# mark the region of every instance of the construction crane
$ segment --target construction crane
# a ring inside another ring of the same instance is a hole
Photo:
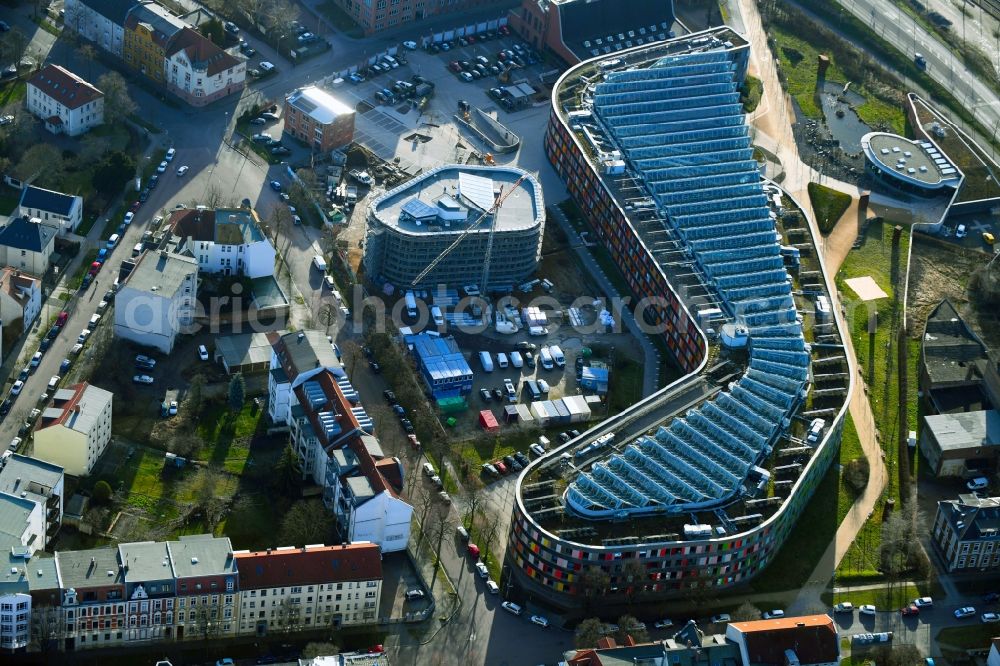
[[[503,185],[496,195],[492,206],[471,223],[469,227],[461,234],[443,251],[424,268],[411,282],[411,287],[415,287],[444,259],[464,240],[471,234],[478,229],[481,223],[490,215],[491,220],[480,286],[484,293],[487,289],[494,236],[496,225],[497,214],[506,198],[516,190],[527,177],[522,175],[505,194]]]

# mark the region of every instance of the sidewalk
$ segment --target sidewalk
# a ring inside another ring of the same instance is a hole
[[[806,189],[809,182],[818,182],[856,196],[858,192],[856,187],[824,176],[806,165],[800,159],[791,126],[793,120],[786,96],[780,85],[757,8],[753,0],[736,0],[751,46],[751,67],[763,83],[762,104],[751,117],[751,123],[759,130],[755,138],[778,157],[785,169],[786,177],[783,187],[795,197],[803,208],[815,238],[821,239]],[[822,604],[821,597],[840,562],[873,510],[885,487],[887,475],[876,433],[875,421],[858,375],[849,406],[865,456],[869,462],[871,470],[868,484],[839,527],[834,537],[791,607],[791,611],[807,611]],[[857,372],[856,356],[849,336],[844,336],[845,349],[851,373]],[[843,331],[848,331],[840,309],[835,283],[831,278],[829,282],[835,305],[834,310]],[[825,267],[832,275],[839,265]]]

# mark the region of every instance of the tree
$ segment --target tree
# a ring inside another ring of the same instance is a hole
[[[321,656],[331,656],[339,654],[339,646],[333,643],[323,642],[309,642],[304,647],[300,656],[301,659],[314,659]]]
[[[93,64],[97,57],[97,51],[91,43],[83,42],[76,50],[77,55],[87,66],[87,80],[91,79],[93,74]]]
[[[295,502],[285,514],[278,532],[278,540],[281,545],[301,547],[310,543],[326,542],[331,540],[334,526],[334,518],[319,499],[304,499]]]
[[[112,494],[112,490],[108,482],[104,480],[99,480],[95,485],[92,494],[92,500],[96,503],[101,505],[106,504],[110,501]]]
[[[317,319],[320,324],[324,326],[327,334],[329,334],[330,328],[336,321],[336,316],[338,311],[331,302],[324,302],[320,307],[317,314]]]
[[[12,62],[16,65],[20,60],[30,41],[24,33],[18,27],[14,27],[0,36],[0,56],[2,56],[4,62]]]
[[[199,27],[199,32],[211,41],[217,46],[224,47],[226,42],[226,35],[221,21],[217,18],[213,18],[203,23]]]
[[[733,621],[737,622],[758,620],[761,618],[762,614],[760,610],[750,602],[744,602],[732,612],[731,616]]]
[[[97,135],[93,133],[88,133],[80,140],[79,161],[88,164],[99,164],[102,160],[108,151],[110,146],[110,141],[108,137]]]
[[[92,179],[92,184],[96,191],[106,197],[111,197],[120,193],[124,184],[134,176],[136,167],[132,157],[121,151],[115,151],[106,157],[103,163],[95,169]]]
[[[273,234],[276,249],[278,249],[280,237],[287,234],[287,230],[291,227],[293,220],[292,215],[287,206],[277,203],[272,208],[267,219],[267,226],[269,226]]]
[[[27,149],[22,156],[17,167],[17,172],[22,180],[33,182],[44,187],[56,187],[60,185],[65,172],[65,163],[61,151],[53,145],[48,143],[36,143]]]
[[[631,604],[638,595],[645,591],[647,575],[647,570],[639,560],[635,559],[631,559],[626,561],[622,569],[622,578],[626,581],[625,593],[628,603]]]
[[[844,468],[843,477],[845,482],[852,491],[856,494],[860,494],[864,489],[868,483],[870,472],[870,466],[868,460],[863,457],[850,460]]]
[[[630,636],[637,643],[644,643],[649,641],[648,630],[641,626],[639,620],[633,616],[629,615],[624,615],[619,618],[617,622],[619,629],[618,635],[616,637],[622,645],[626,643],[626,637]]]
[[[276,464],[273,477],[279,490],[287,495],[299,496],[302,483],[302,472],[300,463],[291,443],[289,441],[284,448],[280,457]]]
[[[228,402],[231,410],[237,412],[241,410],[245,402],[245,382],[242,373],[235,373],[230,381],[228,392]]]
[[[197,373],[190,380],[184,403],[184,410],[189,416],[193,423],[200,417],[204,402],[203,391],[206,381],[203,374]]]
[[[598,642],[603,635],[603,626],[600,620],[596,618],[587,618],[578,625],[575,632],[574,640],[577,648],[591,648],[596,647]]]
[[[111,71],[99,76],[96,87],[104,93],[104,119],[106,124],[112,125],[125,120],[136,111],[137,107],[129,93],[127,83],[123,76],[117,72]]]

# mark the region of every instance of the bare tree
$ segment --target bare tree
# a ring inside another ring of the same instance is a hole
[[[280,239],[283,235],[287,238],[288,231],[291,227],[293,223],[293,217],[288,207],[279,203],[275,203],[272,207],[267,218],[266,224],[271,230],[273,235],[276,251],[280,247]],[[284,262],[283,253],[279,252],[282,258]],[[286,241],[290,245],[290,238]]]
[[[347,369],[349,375],[353,375],[363,355],[362,349],[358,343],[353,340],[345,340],[339,344],[342,356],[342,362]]]
[[[325,326],[326,333],[329,334],[331,326],[335,323],[338,311],[332,303],[327,301],[327,302],[322,303],[317,313],[317,320],[321,325]]]
[[[467,507],[462,521],[464,526],[470,530],[475,528],[477,514],[481,513],[486,505],[485,496],[481,493],[471,490],[467,490],[464,494]]]
[[[440,556],[445,537],[449,534],[453,532],[454,526],[450,520],[446,504],[445,509],[434,512],[431,517],[431,523],[429,531],[429,537],[434,548],[435,558],[435,563],[440,567]]]
[[[595,618],[587,618],[581,622],[577,627],[575,633],[574,641],[577,648],[589,648],[596,647],[598,642],[603,635],[603,625],[599,619]]]
[[[127,83],[122,75],[114,71],[109,71],[98,78],[97,86],[104,94],[104,119],[106,124],[112,125],[123,121],[133,114],[137,108],[129,93]]]
[[[648,574],[646,569],[640,561],[636,559],[631,559],[626,561],[622,568],[622,577],[625,582],[625,593],[627,601],[631,605],[635,598],[640,595],[645,591]]]
[[[762,615],[761,610],[749,602],[744,602],[732,612],[732,619],[737,622],[759,620]]]
[[[17,65],[24,53],[30,41],[24,33],[17,27],[13,27],[5,33],[0,34],[0,54],[5,62],[10,61]]]
[[[642,626],[634,616],[628,615],[620,616],[617,622],[619,629],[617,637],[621,644],[626,644],[626,637],[630,637],[637,643],[644,643],[649,641],[648,630]]]

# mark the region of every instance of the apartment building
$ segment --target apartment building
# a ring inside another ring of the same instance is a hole
[[[117,293],[114,311],[114,337],[129,340],[137,344],[154,348],[169,355],[179,334],[189,328],[193,321],[196,307],[198,264],[194,258],[166,251],[144,253],[138,260],[137,264]]]
[[[55,227],[60,235],[75,231],[82,221],[83,205],[82,197],[36,187],[32,185],[28,185],[23,188],[16,215],[32,218],[38,218],[43,224]]]
[[[369,36],[382,31],[408,24],[418,24],[413,26],[414,30],[419,30],[419,22],[427,18],[465,11],[478,8],[496,7],[496,0],[335,0],[335,4],[339,7]]]
[[[41,631],[45,640],[56,643],[64,651],[120,645],[126,641],[129,630],[127,619],[123,567],[119,566],[117,548],[97,548],[77,551],[57,551],[54,556],[61,595],[57,607],[47,614],[49,620]],[[137,621],[133,628],[136,639],[139,635]]]
[[[173,39],[166,51],[166,73],[168,89],[192,106],[203,106],[244,89],[246,75],[246,61],[223,50],[192,28],[185,27]]]
[[[138,0],[66,0],[64,4],[65,13],[64,22],[65,27],[75,32],[83,38],[95,44],[104,50],[119,58],[123,57],[124,29],[126,16],[131,9],[139,4]]]
[[[83,382],[73,386],[56,390],[52,404],[42,412],[40,422],[34,432],[34,454],[37,458],[59,465],[69,474],[76,476],[89,476],[111,439],[113,393],[87,383]]]
[[[0,269],[0,321],[3,327],[10,330],[16,327],[21,332],[28,331],[31,327],[40,313],[41,307],[41,281],[16,269],[8,267]]]
[[[292,406],[299,404],[292,390],[324,370],[333,374],[339,380],[347,380],[347,375],[329,340],[322,332],[314,330],[304,330],[299,332],[285,333],[272,332],[268,334],[272,349],[268,382],[269,399],[268,403],[269,417],[274,424],[290,425]]]
[[[377,545],[370,543],[353,543],[331,546],[316,545],[300,548],[284,547],[262,551],[236,551],[235,556],[241,586],[238,634],[263,636],[271,633],[309,630],[319,627],[337,627],[374,623],[378,621],[382,576],[381,554]]]
[[[154,2],[143,2],[131,8],[125,18],[122,57],[126,65],[132,69],[139,72],[159,84],[166,84],[166,72],[167,52],[174,39],[186,26],[183,20],[174,15],[170,11]]]
[[[317,86],[309,86],[295,91],[286,97],[284,132],[318,151],[329,151],[348,145],[353,141],[355,125],[355,109]]]
[[[53,227],[42,224],[38,218],[16,217],[10,218],[5,226],[0,229],[0,265],[8,266],[35,276],[42,276],[47,272],[51,264],[51,257],[54,251],[54,240],[57,232]]]
[[[195,208],[179,209],[172,212],[168,225],[177,243],[176,251],[180,254],[193,257],[197,262],[199,272],[226,275],[243,275],[252,279],[273,275],[276,255],[274,247],[262,231],[260,219],[252,208],[219,208],[214,210],[199,206]]]
[[[45,549],[61,527],[64,507],[64,471],[60,466],[34,458],[14,453],[7,456],[0,467],[0,498],[6,499],[4,507],[0,509],[0,540],[13,537],[14,541],[6,546],[0,545],[0,549],[10,546],[17,547],[15,541],[29,554]]]
[[[58,65],[49,64],[37,71],[27,82],[26,105],[30,112],[42,120],[46,129],[55,134],[65,134],[69,136],[78,136],[104,123],[104,94],[94,86],[75,74]]]
[[[932,531],[932,539],[935,549],[949,572],[997,571],[1000,567],[1000,497],[983,498],[973,494],[964,494],[953,500],[939,501]]]

